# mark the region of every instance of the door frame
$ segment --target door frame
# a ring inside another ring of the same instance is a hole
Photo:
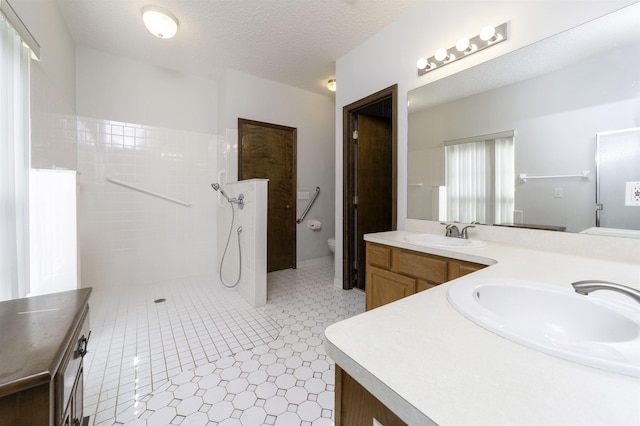
[[[392,117],[391,121],[392,129],[392,201],[392,230],[397,230],[397,181],[398,161],[397,148],[398,144],[397,129],[398,97],[397,93],[398,85],[394,84],[355,102],[343,107],[343,260],[343,290],[352,289],[354,275],[352,266],[355,260],[355,249],[352,236],[355,231],[354,217],[355,211],[353,200],[355,193],[355,189],[353,184],[355,176],[354,169],[355,154],[354,156],[353,132],[355,128],[355,116],[359,111],[379,102],[390,99],[392,103]]]

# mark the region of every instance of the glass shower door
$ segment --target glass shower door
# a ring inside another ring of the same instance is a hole
[[[596,214],[596,227],[640,230],[640,127],[615,131],[598,133],[596,137],[596,201],[597,205]]]

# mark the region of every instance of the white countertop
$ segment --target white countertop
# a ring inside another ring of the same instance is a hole
[[[333,360],[408,424],[413,425],[605,425],[640,425],[640,379],[581,365],[539,352],[503,338],[482,328],[461,315],[447,302],[446,295],[449,283],[441,285],[330,326],[326,331],[326,350]],[[433,249],[406,242],[404,238],[410,232],[395,231],[366,235],[364,240],[492,266],[457,280],[479,278],[512,278],[546,282],[566,286],[575,280],[598,279],[617,282],[640,289],[640,263],[611,261],[525,248],[488,241],[486,246],[472,249]],[[627,298],[612,292],[597,292],[593,297],[614,298]]]

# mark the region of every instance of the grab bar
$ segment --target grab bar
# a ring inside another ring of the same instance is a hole
[[[313,204],[317,198],[320,192],[320,188],[316,187],[315,193],[300,218],[296,220],[296,223],[299,224],[303,221]]]
[[[519,177],[521,183],[526,183],[527,179],[537,179],[560,178],[571,178],[576,177],[581,178],[584,180],[589,180],[590,171],[586,170],[579,174],[571,175],[559,175],[537,176],[528,176],[524,173],[520,174]]]
[[[193,204],[182,201],[166,196],[160,194],[140,187],[136,186],[130,184],[107,176],[106,179],[108,182],[141,192],[168,201],[188,207],[189,207]]]

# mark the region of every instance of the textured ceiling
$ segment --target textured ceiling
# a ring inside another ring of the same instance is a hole
[[[74,42],[78,45],[138,60],[169,69],[216,79],[222,70],[229,68],[317,93],[327,94],[326,81],[335,76],[335,61],[382,29],[421,0],[141,0],[57,0]],[[169,9],[180,20],[177,36],[169,40],[159,39],[148,33],[142,22],[140,9],[148,3]]]

